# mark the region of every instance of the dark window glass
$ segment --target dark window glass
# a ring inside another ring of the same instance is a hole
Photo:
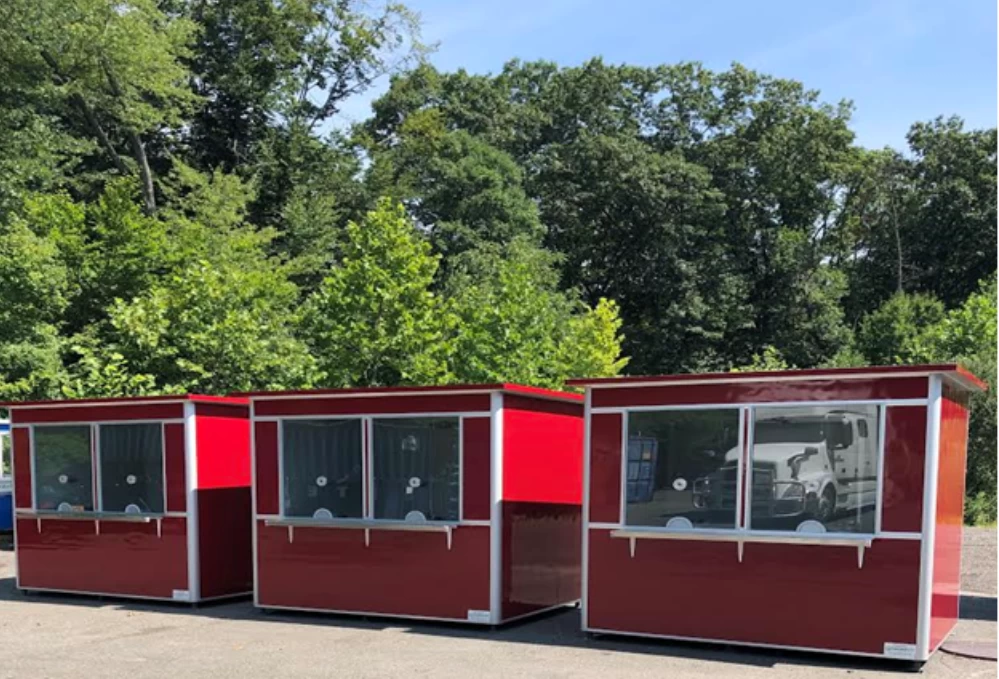
[[[34,431],[34,454],[35,458],[34,483],[38,510],[93,511],[91,440],[90,426],[35,426]]]
[[[164,508],[162,426],[156,422],[129,424],[101,425],[99,430],[100,452],[100,474],[101,510],[108,512],[149,513],[162,513]]]
[[[750,524],[752,529],[873,533],[876,500],[878,455],[876,434],[879,423],[877,406],[758,407],[754,414]]]
[[[419,512],[427,520],[442,520],[457,521],[459,513],[459,420],[455,418],[395,418],[374,420],[373,427],[374,483],[374,517],[385,519],[404,519],[412,512]]]
[[[732,528],[736,526],[736,491],[738,480],[739,446],[739,413],[737,409],[713,410],[681,410],[628,413],[626,500],[626,524],[634,526]]]
[[[333,518],[361,518],[363,498],[362,427],[360,419],[343,420],[287,420],[282,423],[283,437],[284,515],[290,517]]]

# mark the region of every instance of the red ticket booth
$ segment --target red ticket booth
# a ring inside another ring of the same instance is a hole
[[[12,421],[17,585],[21,590],[65,592],[193,602],[249,594],[252,587],[249,405],[246,399],[187,395],[2,404],[10,411]]]
[[[582,396],[509,384],[382,388],[251,394],[254,440],[255,604],[264,609],[291,609],[456,621],[493,625],[579,601],[583,411]]]
[[[898,367],[609,378],[571,381],[586,388],[583,627],[587,631],[829,652],[925,661],[953,629],[958,617],[960,561],[969,396],[985,384],[955,364]],[[653,466],[651,493],[635,492],[645,456]]]

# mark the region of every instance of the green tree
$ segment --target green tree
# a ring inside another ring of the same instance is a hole
[[[617,374],[628,361],[621,358],[620,321],[615,303],[602,299],[593,310],[586,306],[573,294],[560,291],[552,254],[535,246],[528,239],[518,239],[505,247],[489,245],[465,253],[448,283],[446,293],[456,318],[451,366],[457,381],[471,383],[510,381],[540,386],[561,387],[567,378],[577,376],[609,376]]]
[[[932,362],[936,349],[933,338],[928,332],[930,328],[942,322],[945,316],[945,309],[940,301],[929,295],[900,293],[895,295],[879,308],[864,317],[857,335],[856,348],[870,365],[889,365]]]
[[[353,386],[442,383],[449,380],[446,358],[450,350],[445,341],[447,314],[441,299],[431,289],[440,258],[430,253],[430,245],[421,238],[402,206],[385,199],[361,221],[348,223],[341,259],[329,272],[316,292],[307,301],[304,312],[303,333],[325,376],[326,386]]]
[[[11,0],[0,5],[0,78],[40,115],[56,117],[77,136],[92,140],[101,153],[98,168],[138,177],[145,210],[152,213],[156,207],[155,168],[147,148],[150,143],[160,143],[182,124],[195,99],[188,85],[189,72],[180,62],[189,55],[188,46],[197,27],[190,21],[162,11],[153,0],[129,0],[115,3],[107,0]]]

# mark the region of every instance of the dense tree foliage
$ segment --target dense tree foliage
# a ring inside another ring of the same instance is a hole
[[[972,130],[948,116],[912,124],[905,149],[863,149],[854,142],[848,103],[830,104],[800,83],[733,66],[720,72],[692,63],[642,67],[591,61],[575,66],[513,60],[492,76],[440,71],[426,63],[418,17],[400,3],[333,0],[10,0],[0,4],[0,398],[162,393],[176,390],[225,391],[269,388],[510,380],[559,387],[568,376],[613,374],[962,360],[995,383],[996,129]],[[973,403],[970,518],[995,517],[995,392]],[[351,98],[385,74],[392,78],[367,119],[349,126],[340,115]]]

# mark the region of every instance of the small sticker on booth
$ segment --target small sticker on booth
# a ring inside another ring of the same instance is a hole
[[[172,595],[172,599],[176,601],[190,601],[190,592],[187,590],[173,590]]]
[[[916,660],[916,645],[906,643],[884,642],[884,656],[892,658],[911,660]]]
[[[328,482],[327,476],[321,475],[316,478],[316,485],[319,487],[325,487]]]
[[[68,481],[68,475],[64,474],[60,474],[58,477],[58,482],[61,484],[66,484]]]
[[[467,613],[467,619],[469,622],[482,623],[491,623],[491,615],[489,610],[477,610],[469,609]]]
[[[129,485],[134,485],[137,481],[136,475],[130,474],[126,476],[126,483]]]
[[[679,491],[684,491],[687,487],[687,483],[686,479],[682,478],[676,478],[672,484],[674,490]]]

